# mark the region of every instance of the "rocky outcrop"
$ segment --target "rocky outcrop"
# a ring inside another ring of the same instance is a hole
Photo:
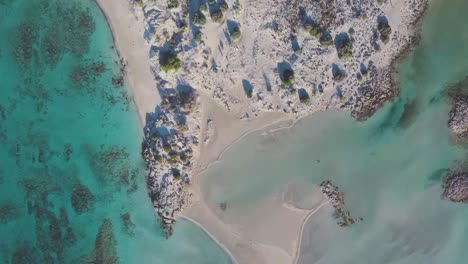
[[[461,138],[468,137],[468,96],[464,95],[456,95],[454,99],[454,103],[452,108],[450,112],[450,117],[448,123],[448,125],[455,135]]]
[[[443,186],[443,190],[442,197],[453,202],[468,202],[468,171],[450,171],[447,175],[444,181]]]
[[[371,116],[382,106],[388,101],[394,99],[398,94],[398,88],[393,85],[392,84],[391,68],[387,69],[379,73],[374,65],[368,68],[368,73],[370,77],[368,80],[362,82],[359,87],[354,101],[351,99],[343,105],[351,104],[349,108],[353,117],[360,121],[364,121]]]
[[[362,217],[354,218],[351,215],[350,211],[347,210],[345,206],[344,196],[343,192],[340,192],[338,187],[329,180],[325,180],[320,185],[322,192],[330,201],[335,210],[334,214],[337,219],[341,219],[340,220],[337,225],[344,226],[348,226],[353,224],[358,221],[362,221],[363,219]]]
[[[199,110],[197,99],[197,95],[191,87],[184,86],[171,90],[161,90],[162,100],[161,106],[156,109],[155,113],[148,114],[147,121],[144,131],[144,140],[142,146],[142,155],[145,161],[148,171],[147,182],[147,186],[151,200],[156,211],[159,216],[161,226],[169,237],[172,233],[172,226],[175,222],[178,214],[189,204],[189,194],[187,190],[187,186],[190,182],[191,171],[192,167],[194,152],[198,143],[198,130],[194,129],[199,126],[199,122],[197,118],[191,118],[194,116],[201,116],[197,114],[189,115],[191,113],[197,113]]]

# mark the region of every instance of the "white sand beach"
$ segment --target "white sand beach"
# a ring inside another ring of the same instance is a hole
[[[147,113],[154,112],[155,108],[160,102],[160,96],[156,89],[156,82],[153,74],[150,69],[150,62],[148,53],[150,48],[149,44],[145,42],[144,37],[145,26],[141,16],[136,15],[134,12],[142,12],[133,8],[129,1],[125,0],[114,1],[110,0],[96,0],[96,1],[105,15],[112,31],[115,45],[118,52],[125,65],[126,75],[126,79],[132,90],[135,103],[138,110],[139,116],[144,125]]]

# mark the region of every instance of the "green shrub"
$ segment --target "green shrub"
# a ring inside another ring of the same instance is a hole
[[[241,32],[239,27],[237,26],[236,26],[231,30],[230,34],[232,38],[232,39],[236,40],[234,39],[239,39],[241,35]]]
[[[326,47],[334,45],[333,44],[333,40],[332,36],[328,33],[323,33],[319,40],[319,41],[322,46],[326,46]]]
[[[294,51],[297,56],[301,55],[302,53],[302,49],[299,47],[294,47],[293,51]]]
[[[229,5],[224,1],[223,1],[220,6],[221,11],[225,12],[228,11],[229,7]]]
[[[301,103],[305,104],[309,104],[310,102],[310,97],[306,90],[303,88],[302,88],[297,91],[298,92],[298,96]]]
[[[294,82],[295,78],[294,75],[294,71],[291,69],[285,69],[283,73],[282,79],[281,79],[283,86],[285,86],[287,88],[291,86]]]
[[[389,37],[392,31],[390,26],[387,21],[383,22],[379,22],[378,25],[378,30],[380,34],[380,38],[383,43],[388,43],[389,39]]]
[[[245,90],[245,92],[248,98],[252,98],[253,94],[253,90],[251,89],[247,89],[249,90]]]
[[[168,7],[171,8],[175,8],[179,7],[179,3],[178,0],[168,0]]]
[[[337,49],[338,57],[341,58],[348,59],[346,58],[351,58],[353,55],[353,44],[351,40],[347,34],[345,34],[347,35],[340,40],[339,39],[339,43],[337,43]]]
[[[172,160],[177,159],[178,157],[178,153],[175,151],[171,150],[168,154],[169,158]]]
[[[160,162],[162,159],[161,155],[155,155],[154,157],[157,162]]]
[[[139,6],[143,8],[144,6],[144,4],[142,0],[135,0],[135,4],[136,2]]]
[[[206,18],[201,11],[199,11],[195,13],[193,17],[193,23],[195,24],[202,25],[206,24]]]
[[[223,12],[220,10],[215,10],[211,15],[211,17],[214,22],[221,23],[223,20]]]
[[[171,169],[172,173],[172,174],[175,179],[180,179],[181,177],[181,175],[180,170],[176,169],[177,168],[173,168]]]
[[[337,70],[339,71],[336,71],[333,75],[334,80],[338,82],[339,82],[343,81],[346,77],[346,74],[341,70]]]
[[[207,7],[205,3],[201,3],[199,9],[200,12],[204,11],[203,12],[207,11]]]
[[[165,72],[167,72],[171,70],[177,70],[181,67],[181,63],[180,59],[178,59],[176,55],[175,55],[170,52],[160,53],[159,63],[160,61],[161,69]]]
[[[194,37],[195,41],[200,42],[202,39],[202,35],[201,31],[197,31],[194,35]]]
[[[187,24],[185,22],[181,22],[179,26],[180,30],[179,34],[181,34],[186,31],[187,27]]]
[[[164,151],[168,153],[172,151],[172,149],[170,145],[169,144],[165,144],[163,147]]]
[[[160,135],[158,131],[155,131],[152,135],[152,139],[155,141],[160,138]]]
[[[184,124],[179,124],[178,126],[180,131],[183,132],[187,132],[188,130],[189,129],[187,124],[183,123]]]
[[[319,25],[312,22],[310,22],[306,24],[304,28],[306,32],[307,32],[312,36],[319,39],[322,34],[322,30]]]
[[[179,156],[181,161],[186,162],[189,158],[189,156],[187,154],[183,153],[182,152]]]

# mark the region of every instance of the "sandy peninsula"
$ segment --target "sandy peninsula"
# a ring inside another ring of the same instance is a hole
[[[233,263],[295,263],[298,255],[304,223],[329,202],[317,186],[308,186],[305,190],[302,183],[291,183],[269,197],[247,208],[231,208],[227,212],[205,200],[201,190],[199,174],[217,160],[230,145],[252,131],[272,126],[276,129],[290,126],[301,117],[331,108],[346,110],[358,120],[366,119],[388,100],[392,100],[399,92],[393,81],[393,62],[417,40],[418,34],[413,28],[428,5],[426,0],[363,1],[358,7],[344,0],[329,1],[251,0],[202,1],[166,0],[96,0],[104,12],[114,33],[115,43],[127,66],[127,78],[132,88],[140,116],[145,121],[143,151],[148,170],[148,191],[163,228],[170,234],[177,218],[181,216],[201,226],[233,259]]]

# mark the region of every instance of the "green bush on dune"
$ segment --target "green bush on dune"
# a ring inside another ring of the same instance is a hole
[[[291,86],[294,82],[295,81],[294,72],[292,69],[285,69],[283,73],[282,79],[281,79],[283,86],[285,86],[287,88]]]
[[[177,70],[181,67],[181,63],[180,59],[178,59],[176,55],[175,55],[170,52],[160,53],[160,58],[159,58],[161,69],[165,72],[167,72],[171,70]]]
[[[223,20],[223,12],[220,10],[215,10],[211,15],[211,17],[214,22],[221,23]]]
[[[178,0],[168,0],[168,7],[171,8],[175,8],[179,7],[179,3]]]
[[[234,39],[239,39],[241,35],[241,32],[239,27],[238,26],[234,26],[236,27],[233,27],[230,33],[230,34],[232,38],[232,39],[236,40]]]
[[[195,13],[193,17],[193,23],[195,24],[202,25],[206,24],[206,18],[201,11],[199,11]]]

